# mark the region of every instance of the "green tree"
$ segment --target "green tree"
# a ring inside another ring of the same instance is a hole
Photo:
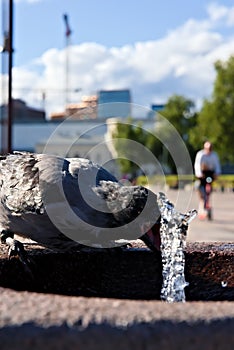
[[[142,123],[137,123],[136,125],[132,125],[132,118],[128,119],[127,124],[122,122],[117,123],[116,130],[113,136],[116,138],[115,145],[119,158],[118,162],[123,173],[136,172],[138,168],[134,163],[124,158],[128,152],[127,140],[133,140],[144,145],[147,149],[151,151],[158,160],[165,171],[171,171],[175,173],[177,172],[176,166],[167,148],[168,146],[173,147],[172,142],[172,132],[171,128],[168,128],[168,123],[164,123],[163,119],[168,121],[169,125],[173,125],[183,140],[189,152],[192,156],[196,153],[189,141],[188,136],[189,131],[196,123],[196,114],[194,111],[194,102],[191,100],[179,95],[173,95],[168,101],[165,106],[165,109],[157,116],[158,122],[155,130],[148,132],[142,128]],[[135,150],[131,148],[131,157],[134,157]],[[177,152],[181,152],[179,148]]]
[[[234,163],[234,154],[232,150],[234,143],[234,122],[233,124],[234,116],[234,58],[232,55],[226,62],[218,61],[215,63],[216,77],[211,98],[204,100],[203,105],[197,119],[197,126],[192,129],[189,136],[190,141],[196,149],[200,148],[203,142],[208,139],[213,143],[215,149],[219,155],[222,163]]]
[[[185,96],[177,95],[172,95],[168,100],[163,111],[160,113],[165,117],[166,117],[169,122],[172,123],[185,142],[187,141],[188,137],[188,132],[190,128],[194,126],[196,121],[195,118],[196,114],[194,113],[194,109],[195,105],[193,101],[184,97]]]
[[[133,123],[132,118],[127,118],[126,122],[120,121],[116,123],[116,127],[112,137],[114,140],[114,145],[118,155],[117,161],[120,167],[121,173],[130,173],[134,175],[139,169],[137,162],[139,149],[130,144],[129,140],[135,141],[139,144],[143,145],[155,155],[157,156],[161,155],[162,151],[162,146],[159,140],[151,133],[146,131],[143,127],[142,122]],[[128,159],[136,159],[136,163],[132,161]]]
[[[167,102],[163,111],[161,111],[162,116],[166,118],[175,128],[183,140],[189,152],[191,157],[194,158],[195,150],[189,139],[189,134],[191,129],[194,128],[197,122],[197,114],[195,111],[195,104],[192,100],[180,95],[175,94],[170,97]],[[170,167],[174,168],[172,161],[170,161]]]

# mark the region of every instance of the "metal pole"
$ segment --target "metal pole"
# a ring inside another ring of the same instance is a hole
[[[68,94],[69,84],[69,36],[66,36],[66,49],[65,47],[66,52],[66,56],[65,71],[65,102],[65,108],[66,108],[69,102]]]
[[[70,37],[72,32],[70,27],[69,24],[68,15],[64,13],[63,17],[65,24],[65,30],[66,28],[65,35],[65,55],[66,53],[65,62],[65,108],[69,101],[68,95],[70,86],[69,87],[70,83],[69,78],[70,78],[69,65],[69,55]]]
[[[7,127],[7,152],[11,153],[12,149],[12,129],[13,113],[13,109],[12,88],[12,76],[13,56],[13,0],[9,0],[9,41],[8,62],[8,106]]]

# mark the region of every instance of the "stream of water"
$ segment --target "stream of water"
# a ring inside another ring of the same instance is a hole
[[[163,282],[161,292],[161,299],[168,302],[185,302],[185,294],[184,289],[188,284],[185,279],[184,271],[185,269],[185,260],[184,251],[186,247],[186,236],[189,224],[197,215],[197,210],[192,210],[185,214],[182,214],[175,209],[173,204],[168,200],[164,193],[157,193],[159,207],[161,214],[161,226],[160,230],[161,240],[162,270]]]

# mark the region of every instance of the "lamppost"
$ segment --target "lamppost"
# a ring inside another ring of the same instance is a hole
[[[12,150],[12,128],[13,110],[12,87],[12,77],[13,55],[13,0],[9,0],[8,17],[8,27],[4,34],[4,42],[3,47],[1,51],[3,53],[8,53],[8,92],[7,113],[7,117],[4,116],[2,119],[2,143],[1,147],[2,149],[2,153],[10,153]]]

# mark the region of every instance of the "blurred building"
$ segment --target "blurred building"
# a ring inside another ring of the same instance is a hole
[[[36,145],[36,152],[41,153],[53,154],[59,156],[72,158],[73,157],[85,158],[89,159],[98,164],[103,166],[116,176],[119,176],[118,168],[115,160],[112,155],[107,143],[105,141],[105,134],[90,135],[88,132],[86,134],[76,135],[75,137],[70,134],[66,136],[60,135],[54,135],[52,139],[48,143],[48,139],[40,140]]]
[[[27,106],[27,104],[23,101],[19,99],[13,99],[13,123],[27,123],[27,122],[31,123],[46,122],[46,118],[45,111],[37,109]],[[0,106],[0,111],[1,119],[6,118],[8,106],[4,104]]]
[[[160,113],[163,109],[164,111],[165,105],[166,104],[153,104],[152,103],[151,108],[147,115],[147,118],[151,119],[155,118],[157,113]]]
[[[44,111],[34,109],[26,105],[26,103],[20,100],[13,100],[12,146],[13,150],[37,152],[42,153],[48,153],[66,157],[84,157],[103,165],[118,177],[118,169],[115,159],[117,155],[110,137],[112,129],[115,129],[117,120],[124,120],[129,116],[133,116],[133,122],[138,123],[141,119],[143,127],[147,130],[153,130],[156,118],[147,118],[145,112],[148,109],[140,109],[141,114],[134,119],[134,109],[131,105],[131,97],[130,90],[100,90],[97,95],[83,97],[81,103],[70,104],[66,107],[65,111],[61,113],[53,113],[50,119],[46,119]],[[7,106],[0,106],[2,114],[7,115]],[[0,131],[0,138],[3,136]]]
[[[165,104],[152,104],[151,107],[152,110],[156,112],[160,112],[161,111],[165,108]]]
[[[83,96],[80,103],[74,103],[66,105],[65,111],[53,113],[49,116],[51,120],[63,120],[67,118],[71,121],[73,120],[96,119],[100,119],[104,120],[110,117],[127,117],[131,115],[131,95],[129,89],[122,90],[102,90],[98,91],[97,95],[91,96]]]
[[[93,95],[95,96],[84,96],[82,97],[82,101],[79,103],[74,103],[67,105],[65,111],[57,113],[53,113],[50,115],[50,119],[53,120],[59,120],[68,118],[71,120],[97,119],[97,96]]]
[[[113,117],[123,117],[125,118],[131,116],[131,96],[129,88],[124,90],[102,90],[98,92],[98,119],[103,119]]]

